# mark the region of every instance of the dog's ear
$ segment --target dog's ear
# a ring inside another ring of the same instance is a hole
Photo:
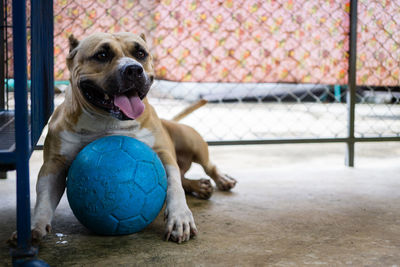
[[[142,33],[141,32],[140,36],[146,43],[146,38],[144,33]]]
[[[79,44],[79,42],[72,33],[68,38],[69,42],[69,46],[70,50],[69,50],[70,52],[76,48]]]
[[[69,54],[68,53],[66,60],[67,58],[67,65],[70,70],[72,62],[72,61],[75,56],[77,52],[77,49],[76,49],[79,44],[79,41],[73,36],[75,35],[70,35],[68,39],[69,39],[69,45],[70,49]]]

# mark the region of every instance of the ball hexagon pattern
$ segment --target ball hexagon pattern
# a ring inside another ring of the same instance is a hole
[[[156,153],[149,147],[136,139],[124,136],[108,136],[94,141],[82,149],[73,162],[69,170],[67,181],[67,197],[71,208],[74,214],[83,225],[96,233],[104,235],[117,235],[128,234],[140,231],[153,221],[159,213],[165,201],[167,186],[167,177],[162,164]]]

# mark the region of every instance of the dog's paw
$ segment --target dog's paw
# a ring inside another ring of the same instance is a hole
[[[215,181],[216,184],[219,190],[226,191],[230,190],[230,189],[234,188],[237,182],[235,179],[226,174],[220,174]]]
[[[17,247],[17,231],[14,231],[10,237],[7,241],[7,244],[11,246],[12,247]]]
[[[177,209],[172,211],[166,208],[165,213],[166,226],[165,235],[165,240],[167,241],[171,240],[179,243],[184,242],[189,240],[191,236],[197,235],[197,229],[193,217],[192,213],[187,207],[184,209]]]
[[[208,179],[201,179],[197,180],[192,180],[190,185],[192,190],[191,194],[192,193],[195,197],[202,199],[209,199],[212,195],[213,191],[213,187],[210,180]]]
[[[40,229],[39,227],[35,227],[31,229],[31,244],[34,246],[38,246],[44,237],[45,236],[49,233],[51,232],[51,225],[47,224],[44,228],[45,229]],[[18,238],[17,231],[15,231],[7,241],[8,244],[13,247],[16,247],[18,243]]]
[[[39,227],[34,227],[31,231],[31,232],[32,240],[31,238],[32,245],[36,246],[39,245],[42,240],[47,234],[51,232],[51,225],[49,224],[48,223],[44,229],[43,229]]]

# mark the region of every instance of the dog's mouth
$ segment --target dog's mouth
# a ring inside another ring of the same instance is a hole
[[[79,86],[86,100],[90,103],[96,107],[106,111],[116,118],[122,120],[130,120],[138,118],[143,112],[145,107],[142,101],[146,95],[138,92],[134,87],[126,89],[121,93],[111,94],[104,93],[102,89],[90,80],[84,80],[79,83]]]

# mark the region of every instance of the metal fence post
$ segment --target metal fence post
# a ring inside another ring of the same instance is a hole
[[[5,109],[5,99],[4,72],[4,35],[6,27],[6,23],[4,20],[4,1],[0,0],[0,9],[1,7],[0,14],[0,111]]]
[[[15,260],[27,257],[31,257],[35,255],[35,251],[31,246],[31,235],[30,198],[29,175],[29,165],[30,149],[29,140],[27,90],[27,46],[26,23],[26,5],[25,1],[12,1],[13,38],[14,62],[15,96],[15,132],[16,148],[17,188],[17,218],[18,246],[16,250],[12,251],[13,259]]]
[[[347,101],[348,117],[348,133],[347,148],[345,164],[350,167],[354,167],[354,150],[355,138],[354,134],[355,124],[355,109],[356,87],[356,77],[357,45],[357,0],[350,0],[350,21],[349,44],[349,56],[348,79],[348,88],[346,100]]]
[[[35,146],[42,132],[42,131],[53,111],[54,87],[53,36],[53,0],[43,0],[41,1],[31,1],[31,37],[31,81],[31,128],[32,132],[31,141],[32,145]]]
[[[4,76],[4,32],[5,27],[4,16],[4,4],[3,0],[0,0],[0,52],[0,111],[4,110],[5,108],[5,95]],[[0,179],[6,179],[7,177],[7,172],[1,171],[0,172]]]

